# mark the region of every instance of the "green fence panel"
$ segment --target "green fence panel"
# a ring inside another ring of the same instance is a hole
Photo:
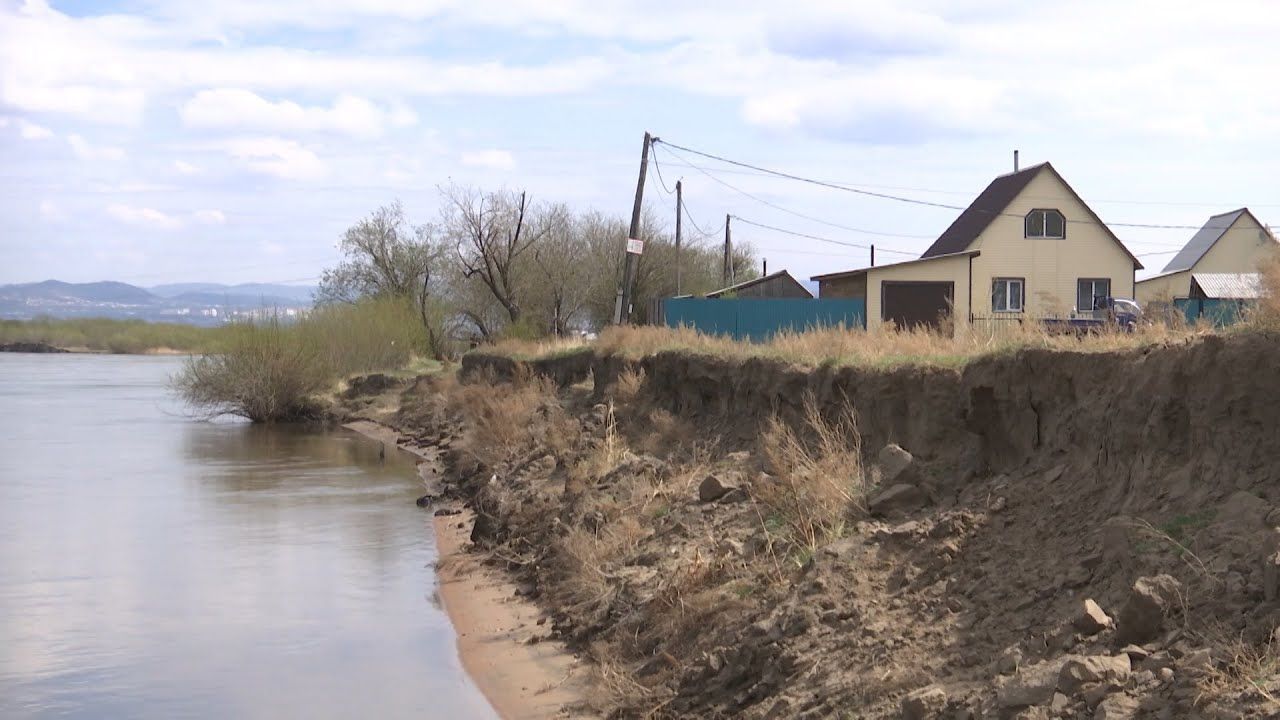
[[[738,340],[765,341],[781,331],[801,332],[814,329],[832,327],[865,328],[865,301],[857,299],[788,299],[744,298],[740,299],[672,298],[664,301],[664,315],[666,324],[671,327],[687,326],[705,334],[728,336]]]
[[[1186,299],[1174,299],[1174,305],[1184,313],[1188,324],[1208,323],[1218,327],[1225,327],[1240,321],[1245,309],[1251,305],[1253,301],[1228,299]]]

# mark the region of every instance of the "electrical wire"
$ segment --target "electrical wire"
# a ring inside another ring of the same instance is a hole
[[[662,188],[668,195],[672,194],[674,191],[667,187],[667,186],[661,172],[656,153],[652,153],[649,157],[653,165]]]
[[[759,166],[669,142],[655,137],[652,141],[671,148],[728,164],[753,170],[778,177],[851,193],[915,205],[963,211],[970,209],[969,207],[930,201],[867,190],[852,186],[802,176]],[[1094,225],[1105,228],[1109,226],[1148,229],[1181,229],[1200,230],[1201,226],[1168,224],[1120,222],[1104,223],[1091,220],[1066,219],[1067,223]],[[977,212],[999,216],[1018,217],[1016,214],[973,209]],[[709,172],[703,170],[704,174],[711,176]]]
[[[672,156],[683,164],[696,170],[715,182],[748,198],[775,209],[810,221],[851,232],[870,235],[914,239],[932,239],[932,236],[916,235],[875,231],[836,223],[790,209],[755,195],[714,176],[709,172],[672,153]]]
[[[795,236],[832,244],[862,249],[869,250],[874,246],[837,240],[786,229],[758,222],[736,215],[731,215],[732,218],[740,222],[760,228]],[[890,248],[876,247],[879,251],[888,253],[911,256],[915,257],[919,253]]]

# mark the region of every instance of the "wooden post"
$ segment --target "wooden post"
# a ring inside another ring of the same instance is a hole
[[[676,295],[682,295],[681,279],[682,280],[681,264],[682,224],[682,182],[678,179],[675,185],[676,195],[676,212],[675,235],[676,263]]]
[[[732,279],[731,240],[731,216],[726,214],[724,242],[722,273],[722,279],[723,287],[728,287],[733,284]]]
[[[640,222],[649,151],[652,140],[650,133],[645,132],[643,140],[642,153],[637,185],[628,236],[628,240],[638,239],[640,231]],[[624,247],[625,259],[624,272],[620,303],[618,322],[622,324],[630,323],[632,298],[632,286],[634,279],[637,254],[630,252]]]

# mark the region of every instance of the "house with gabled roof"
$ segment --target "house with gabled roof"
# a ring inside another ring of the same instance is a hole
[[[1174,257],[1166,265],[1158,275],[1138,281],[1135,297],[1145,305],[1196,296],[1196,275],[1251,275],[1257,272],[1258,262],[1280,247],[1271,231],[1258,220],[1247,207],[1211,216]],[[1221,278],[1206,278],[1205,285],[1212,283],[1215,288],[1222,288]],[[1253,280],[1237,278],[1240,287],[1248,287]]]
[[[813,276],[819,285],[819,297],[856,297],[865,299],[868,330],[890,323],[898,327],[962,327],[970,324],[1091,314],[1099,297],[1134,297],[1136,272],[1143,265],[1051,165],[1047,162],[996,177],[917,260]]]

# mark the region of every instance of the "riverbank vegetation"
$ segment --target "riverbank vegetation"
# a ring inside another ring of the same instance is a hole
[[[234,323],[222,329],[217,344],[206,353],[191,357],[173,380],[173,386],[198,416],[236,415],[258,422],[309,419],[317,414],[316,396],[335,390],[343,377],[403,367],[426,355],[429,341],[413,307],[404,297],[371,297],[354,302],[321,306],[293,323],[274,316],[255,322]]]
[[[221,328],[210,328],[178,323],[154,323],[141,320],[124,320],[101,318],[58,319],[42,317],[28,321],[12,320],[0,320],[0,345],[15,343],[36,343],[76,351],[124,354],[141,354],[151,352],[209,352],[218,346]]]

